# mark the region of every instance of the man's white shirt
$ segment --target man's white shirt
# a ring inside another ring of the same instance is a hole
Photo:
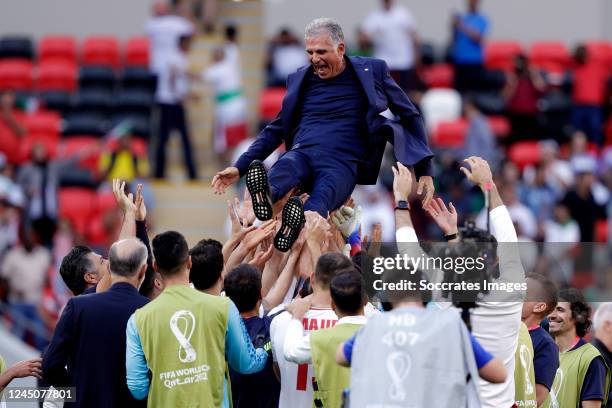
[[[186,35],[192,35],[194,31],[194,27],[192,23],[183,17],[175,15],[166,15],[168,16],[154,17],[148,21],[145,28],[150,44],[150,69],[156,73],[163,69],[166,57],[171,53],[178,51],[178,41],[181,36]]]
[[[165,57],[162,67],[161,65],[158,72],[158,82],[156,92],[156,102],[166,104],[180,104],[188,93],[189,85],[187,74],[188,63],[186,55],[179,51],[173,51]]]
[[[521,321],[522,301],[509,301],[504,302],[478,301],[477,307],[471,310],[471,317],[472,333],[485,350],[502,361],[508,373],[506,381],[500,384],[492,384],[481,379],[480,384],[482,408],[510,408],[514,403],[514,396],[515,388],[513,375],[515,363],[514,357],[517,344],[518,333]],[[499,206],[490,211],[491,233],[496,239],[498,243],[514,243],[519,242],[509,212],[505,206]],[[508,245],[498,248],[500,271],[500,281],[516,282],[517,277],[508,277],[509,271],[522,271],[518,249]],[[402,247],[401,243],[415,243],[419,241],[413,227],[404,227],[396,230],[396,238],[399,248],[409,252],[416,251],[416,245],[407,245]],[[442,281],[441,271],[436,271],[428,276],[430,281]],[[440,302],[436,304],[442,308],[452,307],[450,302]],[[419,251],[411,256],[420,256],[423,251]]]

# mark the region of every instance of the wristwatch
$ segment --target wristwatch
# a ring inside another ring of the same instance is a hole
[[[410,210],[410,206],[407,200],[400,200],[396,202],[395,210]]]

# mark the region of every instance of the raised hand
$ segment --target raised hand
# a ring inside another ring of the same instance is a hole
[[[135,201],[136,211],[136,220],[139,221],[143,221],[146,219],[147,211],[146,207],[142,193],[143,185],[138,183]]]
[[[417,191],[417,195],[424,195],[422,202],[422,207],[425,208],[429,205],[433,197],[435,190],[432,176],[420,176],[418,182]]]
[[[224,194],[229,186],[236,182],[240,179],[239,170],[235,167],[227,167],[227,168],[217,173],[213,178],[211,185],[213,188],[214,193],[219,195]]]
[[[397,167],[391,167],[394,175],[393,188],[394,197],[396,202],[402,200],[407,201],[410,194],[412,190],[412,175],[409,169],[405,166],[399,162],[397,162]]]
[[[361,220],[362,209],[359,206],[355,209],[348,206],[343,206],[332,214],[331,219],[343,236],[345,238],[349,237],[352,232],[355,231]]]
[[[129,212],[136,213],[137,207],[134,202],[132,193],[125,195],[125,182],[118,179],[113,179],[112,184],[113,193],[115,197],[118,207],[125,213]]]
[[[463,160],[470,165],[470,170],[464,167],[460,167],[460,171],[461,171],[466,175],[467,179],[482,188],[488,185],[492,185],[493,181],[493,177],[489,165],[486,160],[476,156],[472,156]]]
[[[268,238],[272,237],[275,232],[276,226],[276,220],[268,220],[261,225],[257,228],[247,233],[242,242],[242,243],[249,252],[259,245],[262,241]]]
[[[425,208],[425,209],[445,235],[456,234],[458,230],[457,227],[457,220],[458,216],[456,210],[451,202],[449,202],[449,208],[447,208],[444,202],[440,197],[431,201],[430,205]]]
[[[267,237],[267,238],[263,240],[260,246],[253,259],[248,264],[258,267],[260,271],[263,271],[265,266],[269,259],[271,259],[274,250],[273,241],[271,237]]]

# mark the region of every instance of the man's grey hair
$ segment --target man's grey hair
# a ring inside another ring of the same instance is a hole
[[[342,29],[340,25],[336,20],[325,17],[321,17],[323,18],[318,18],[312,21],[306,26],[305,31],[305,39],[313,38],[323,33],[329,34],[332,42],[334,46],[338,46],[339,44],[344,42],[344,37]]]
[[[612,321],[612,302],[606,302],[600,304],[595,313],[593,317],[593,326],[596,332],[600,330],[603,326],[606,321]]]
[[[129,278],[131,278],[135,276],[146,262],[148,254],[146,246],[139,240],[135,238],[130,238],[115,242],[111,247],[109,251],[109,261],[110,271],[114,274]],[[127,240],[132,241],[128,246]]]

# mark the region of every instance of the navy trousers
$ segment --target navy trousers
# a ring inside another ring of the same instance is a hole
[[[271,191],[272,200],[276,202],[289,192],[292,188],[299,185],[303,191],[307,192],[310,196],[303,207],[307,211],[315,211],[325,218],[327,217],[329,212],[337,209],[350,197],[357,182],[357,163],[337,156],[310,149],[290,150],[283,154],[270,170],[268,174],[268,179]]]

